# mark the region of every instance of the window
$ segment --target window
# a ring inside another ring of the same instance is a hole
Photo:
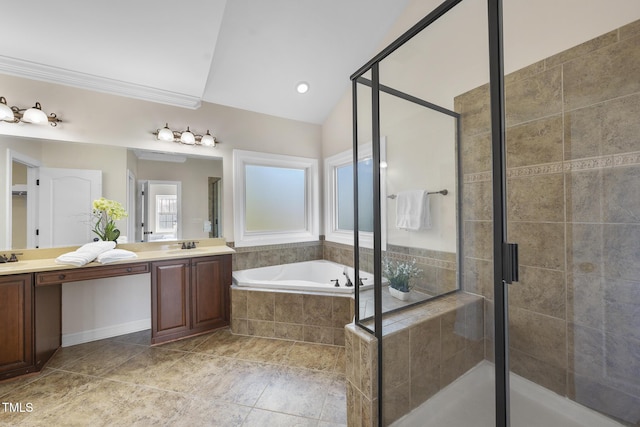
[[[346,244],[353,245],[354,215],[353,204],[354,200],[353,191],[353,150],[348,150],[325,159],[325,196],[326,240]],[[358,220],[360,232],[359,239],[362,246],[373,247],[373,168],[371,142],[359,148],[358,153]],[[384,220],[386,210],[385,183],[385,170],[381,168],[381,211],[383,217],[382,224],[386,224]],[[385,145],[384,137],[381,141],[381,157],[384,161]],[[382,234],[383,250],[386,245],[386,231],[383,226]]]
[[[156,195],[156,232],[160,233],[171,232],[175,231],[177,224],[178,211],[177,206],[177,195]]]
[[[317,160],[285,155],[278,155],[238,150],[233,151],[234,166],[234,236],[236,246],[246,246],[297,242],[315,240],[319,239],[319,208]]]

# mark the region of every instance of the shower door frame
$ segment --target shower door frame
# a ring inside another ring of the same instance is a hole
[[[491,127],[493,218],[494,310],[495,413],[496,417],[496,427],[510,427],[508,329],[508,283],[517,279],[517,246],[507,244],[505,128],[503,28],[502,0],[487,0],[489,47],[489,71]],[[373,210],[374,228],[373,251],[374,295],[374,331],[359,323],[359,291],[355,289],[356,325],[374,335],[377,340],[378,364],[378,420],[382,419],[383,400],[382,367],[382,267],[380,179],[380,99],[379,62],[392,53],[464,0],[446,0],[435,9],[350,76],[352,83],[353,146],[354,162],[357,166],[358,131],[357,122],[357,85],[366,72],[371,71],[371,83],[373,166],[374,175],[373,184],[374,197]],[[354,263],[355,275],[359,273],[358,198],[357,167],[354,167]]]

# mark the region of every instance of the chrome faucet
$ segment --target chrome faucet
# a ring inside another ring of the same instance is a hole
[[[345,266],[344,269],[343,273],[346,278],[346,282],[345,286],[350,287],[354,286],[348,274],[348,267]]]

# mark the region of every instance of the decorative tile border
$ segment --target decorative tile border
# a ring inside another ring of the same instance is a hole
[[[640,152],[634,152],[630,153],[626,153],[618,155],[613,156],[614,167],[617,166],[624,166],[629,165],[640,164]]]
[[[513,178],[551,174],[617,167],[633,165],[640,165],[640,152],[625,153],[573,160],[515,168],[511,168],[507,170],[507,178]],[[464,183],[469,184],[479,182],[486,182],[492,180],[492,173],[489,171],[464,175]]]
[[[464,178],[464,183],[469,184],[467,183],[484,182],[491,181],[492,179],[492,172],[488,171],[487,172],[483,172],[471,174],[465,174],[463,180]]]
[[[394,252],[388,254],[390,258],[399,261],[410,262],[415,259],[418,264],[444,269],[451,270],[456,270],[456,262],[445,261],[432,258],[428,258],[407,254],[403,254]]]
[[[613,156],[603,156],[592,158],[582,159],[567,161],[564,162],[564,171],[567,172],[588,170],[597,169],[608,168],[613,166]]]
[[[524,167],[514,168],[507,170],[507,177],[510,178],[530,176],[551,174],[563,172],[563,162],[558,162],[556,163],[544,164],[532,166]]]

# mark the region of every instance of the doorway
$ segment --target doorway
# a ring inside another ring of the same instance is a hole
[[[173,181],[142,180],[139,182],[140,214],[140,221],[142,233],[142,241],[147,242],[168,240],[169,241],[178,240],[182,238],[182,208],[181,181]]]

